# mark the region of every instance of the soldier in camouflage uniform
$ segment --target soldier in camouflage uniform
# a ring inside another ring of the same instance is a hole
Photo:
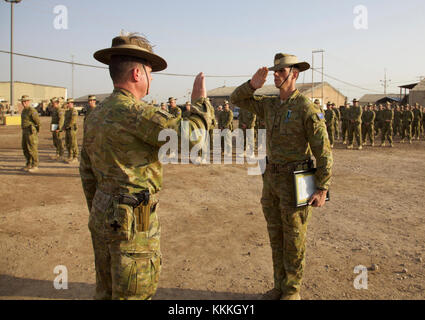
[[[182,113],[181,109],[177,106],[176,101],[177,100],[173,97],[171,97],[168,99],[169,107],[169,113],[173,115],[176,118],[180,119],[182,115]]]
[[[423,115],[421,110],[420,109],[419,103],[416,103],[414,109],[412,110],[414,117],[412,124],[412,138],[418,140],[420,139],[420,127],[422,120]]]
[[[336,115],[334,111],[333,110],[331,102],[328,102],[327,104],[327,108],[325,111],[325,116],[327,132],[329,137],[330,144],[332,149],[334,144],[335,127]]]
[[[57,160],[63,160],[64,150],[64,144],[62,135],[64,122],[64,112],[59,106],[59,99],[55,97],[51,100],[52,105],[50,109],[51,111],[51,129],[53,142],[56,152],[55,156],[52,157],[52,159]],[[53,127],[56,127],[54,131]]]
[[[393,147],[392,131],[393,129],[392,125],[394,117],[393,109],[392,111],[391,108],[391,103],[387,101],[385,109],[381,114],[382,125],[381,140],[381,146],[385,146],[385,139],[389,140],[390,146],[391,147]]]
[[[355,136],[358,146],[358,150],[362,150],[362,138],[361,125],[362,109],[357,99],[353,99],[353,106],[348,110],[350,110],[348,114],[350,122],[349,127],[349,131],[348,144],[347,149],[353,149],[353,144],[354,136]]]
[[[384,110],[384,108],[380,103],[377,108],[375,120],[375,136],[376,136],[380,133],[382,133],[382,124],[383,126],[382,120],[382,116],[381,116]]]
[[[406,135],[410,144],[412,143],[412,129],[411,125],[414,117],[413,113],[410,109],[410,107],[408,103],[404,108],[404,110],[402,114],[402,132],[401,139],[400,143],[404,143],[406,137]]]
[[[332,109],[334,112],[336,117],[335,118],[335,139],[337,139],[338,141],[340,134],[340,128],[341,114],[339,108],[340,107],[337,107],[335,103],[332,103]]]
[[[64,125],[63,127],[66,133],[65,138],[65,143],[68,153],[68,157],[67,162],[78,162],[78,155],[77,132],[78,126],[77,128],[78,111],[74,107],[74,99],[70,98],[67,101],[67,109],[65,113]]]
[[[252,157],[254,154],[254,149],[255,141],[254,132],[256,117],[256,115],[244,109],[239,109],[238,127],[243,131],[244,145],[244,150],[247,157]]]
[[[232,152],[232,137],[231,133],[233,130],[233,113],[231,109],[230,108],[228,101],[224,101],[224,109],[220,114],[220,118],[219,122],[221,126],[219,129],[224,130],[228,129],[229,130],[221,133],[224,134],[223,140],[224,138],[224,142],[222,145],[222,152],[224,148],[224,155],[227,156],[231,156]]]
[[[95,258],[96,276],[96,299],[150,299],[156,292],[161,266],[160,237],[160,225],[158,219],[158,193],[162,187],[162,165],[158,158],[159,149],[166,141],[158,141],[158,134],[164,129],[174,129],[180,135],[183,119],[175,117],[162,109],[144,103],[141,99],[149,93],[152,72],[164,70],[167,65],[163,59],[153,53],[152,48],[147,40],[134,34],[116,36],[112,41],[112,48],[100,50],[94,54],[95,59],[109,65],[110,73],[114,86],[114,92],[96,108],[84,124],[84,141],[81,155],[80,172],[82,183],[90,213],[89,228],[91,232]],[[192,95],[192,106],[188,118],[189,134],[195,130],[210,130],[212,106],[206,98],[205,79],[201,72],[195,79]],[[197,141],[189,140],[192,146],[200,142],[202,137]]]
[[[304,62],[299,62],[296,56],[279,53],[275,55],[274,66],[269,69],[265,67],[259,69],[250,80],[237,88],[231,95],[231,102],[251,112],[264,119],[267,131],[267,161],[266,170],[263,176],[263,189],[261,202],[267,225],[272,252],[274,275],[274,288],[264,295],[263,299],[300,299],[300,290],[305,260],[305,253],[306,235],[308,220],[312,210],[310,205],[297,208],[295,204],[293,177],[293,171],[303,167],[304,163],[310,159],[312,152],[316,160],[317,169],[315,176],[317,189],[308,202],[313,206],[320,206],[324,205],[331,175],[332,155],[326,127],[325,118],[321,110],[295,88],[295,84],[300,72],[307,70],[310,64]],[[254,91],[260,88],[264,85],[269,70],[274,71],[274,84],[280,91],[280,96],[275,97],[263,96],[254,96]]]
[[[366,110],[362,115],[362,124],[363,128],[362,132],[363,136],[363,144],[365,144],[368,136],[371,146],[374,146],[374,139],[375,135],[374,128],[375,112],[372,110],[373,106],[371,103],[369,103]]]
[[[22,169],[31,173],[39,171],[38,170],[39,159],[38,154],[38,133],[40,129],[40,121],[39,116],[36,110],[30,106],[30,99],[27,95],[23,95],[20,100],[24,108],[21,115],[22,139],[22,147],[24,155],[26,159],[26,166]]]
[[[96,96],[94,95],[89,95],[88,98],[88,103],[89,105],[87,109],[85,114],[84,121],[86,120],[86,119],[89,115],[96,107],[96,101],[97,103]]]
[[[399,105],[397,105],[394,110],[394,116],[393,129],[393,133],[394,137],[397,135],[401,136],[402,127],[401,126],[402,112]]]
[[[346,144],[349,130],[350,121],[349,119],[350,107],[349,103],[345,103],[345,105],[343,109],[341,111],[341,119],[342,123],[341,128],[341,134],[343,142],[343,144]]]

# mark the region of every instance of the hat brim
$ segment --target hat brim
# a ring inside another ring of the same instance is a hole
[[[123,46],[103,49],[98,51],[94,53],[93,57],[98,61],[105,64],[109,65],[113,55],[120,55],[137,57],[143,59],[147,60],[151,65],[153,72],[161,71],[167,68],[167,64],[165,60],[159,56],[155,54],[151,53],[147,51],[131,45],[125,45]]]
[[[307,70],[310,68],[310,64],[306,62],[298,62],[300,63],[292,64],[283,64],[271,67],[268,68],[269,71],[277,71],[287,67],[294,67],[298,68],[300,72],[302,72]]]

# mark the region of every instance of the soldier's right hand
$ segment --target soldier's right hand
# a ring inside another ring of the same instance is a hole
[[[250,82],[251,87],[255,90],[260,88],[263,87],[264,83],[265,83],[267,78],[268,72],[269,71],[267,67],[263,67],[259,69],[258,69],[251,79]]]

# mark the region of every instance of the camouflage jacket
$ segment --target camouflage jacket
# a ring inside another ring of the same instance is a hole
[[[166,111],[138,100],[128,91],[116,88],[111,95],[91,112],[84,124],[84,132],[83,145],[81,153],[80,174],[89,210],[91,210],[92,201],[97,188],[109,194],[127,193],[136,193],[147,188],[152,194],[159,191],[162,186],[162,165],[158,158],[159,148],[167,141],[158,141],[158,135],[164,129],[176,130],[180,136],[180,129],[183,118],[178,119]],[[212,122],[209,115],[212,107],[207,99],[202,98],[192,104],[190,117],[188,118],[189,134],[196,129],[208,130]],[[200,141],[190,141],[192,147]]]
[[[341,111],[340,109],[341,119],[343,121],[347,121],[349,120],[349,116],[350,108],[348,108],[348,109],[344,107]]]
[[[180,108],[176,106],[177,107],[170,107],[169,109],[169,113],[173,115],[176,118],[181,118],[182,116],[182,112]]]
[[[422,119],[422,111],[418,109],[414,109],[412,110],[414,117],[413,121],[421,121]]]
[[[402,116],[402,112],[398,110],[394,110],[394,123],[399,124],[401,121]]]
[[[316,184],[319,189],[329,189],[333,159],[326,127],[324,115],[319,108],[297,90],[294,91],[289,98],[282,102],[279,97],[258,96],[254,96],[254,91],[250,86],[248,81],[235,90],[230,97],[232,103],[240,107],[248,110],[264,120],[267,132],[267,146],[266,150],[268,161],[272,163],[285,164],[291,162],[296,162],[306,160],[310,158],[312,153],[316,159],[317,170],[315,175],[316,179]]]
[[[34,108],[30,107],[23,109],[21,115],[21,128],[25,129],[33,127],[37,129],[37,131],[39,131],[40,125],[40,121],[39,116],[37,112]]]
[[[413,120],[414,116],[412,111],[410,110],[404,110],[402,114],[402,122],[406,123],[414,121]]]
[[[75,108],[70,108],[65,111],[64,122],[63,128],[66,130],[70,129],[75,130],[77,130],[77,126],[78,112]]]
[[[336,122],[337,121],[341,120],[341,113],[339,109],[339,108],[334,107],[333,109],[332,109],[335,114],[336,118]]]
[[[59,130],[62,130],[64,123],[64,111],[58,107],[59,108],[52,107],[51,120],[51,124],[57,124]]]
[[[240,109],[239,114],[239,119],[238,117],[239,124],[239,128],[242,128],[242,125],[246,125],[247,130],[248,129],[251,129],[255,127],[256,115],[244,109]]]
[[[222,129],[228,129],[233,130],[233,114],[232,110],[228,110],[230,111],[223,110],[220,114],[220,118],[221,126]]]
[[[356,106],[353,106],[349,108],[349,120],[352,121],[361,123],[362,112],[363,112],[361,107],[360,106],[354,107]]]
[[[375,118],[376,117],[375,112],[371,110],[366,110],[362,115],[362,122],[368,125],[372,124],[373,126]]]
[[[336,115],[334,111],[330,109],[326,109],[325,111],[325,115],[326,125],[327,127],[332,126],[334,126],[336,118]]]
[[[390,120],[391,122],[391,124],[394,118],[394,114],[393,110],[383,110],[381,114],[381,119],[383,123],[389,123],[386,121]]]
[[[93,107],[88,106],[86,110],[86,111],[84,118],[84,122],[86,119],[89,115],[96,107],[92,108]]]

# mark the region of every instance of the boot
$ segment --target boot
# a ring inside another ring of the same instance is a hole
[[[381,147],[385,147],[385,142],[382,142],[381,145]]]
[[[281,300],[301,300],[301,298],[299,292],[297,292],[293,294],[287,294],[281,295],[283,296],[279,299]]]
[[[347,146],[347,149],[353,149],[353,145],[351,144]]]
[[[29,171],[27,170],[31,169],[31,166],[27,164],[27,165],[20,170],[25,171]]]
[[[361,146],[357,146],[359,147],[356,149],[361,150],[362,150],[362,145],[359,145]]]
[[[39,170],[38,166],[35,166],[31,168],[28,170],[28,172],[33,173],[40,171]]]
[[[280,300],[282,295],[282,291],[279,290],[275,288],[273,288],[265,293],[261,296],[260,300]]]

